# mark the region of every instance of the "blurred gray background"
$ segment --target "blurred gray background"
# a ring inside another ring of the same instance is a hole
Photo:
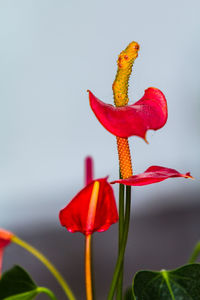
[[[137,41],[141,48],[130,81],[129,96],[131,104],[141,98],[146,88],[154,86],[162,90],[168,101],[169,117],[166,126],[157,132],[152,131],[148,133],[149,146],[142,139],[135,137],[130,139],[134,173],[140,173],[151,165],[160,165],[177,169],[183,173],[190,171],[197,180],[173,179],[155,185],[133,188],[133,208],[135,215],[135,224],[131,222],[131,235],[128,246],[127,259],[133,255],[133,262],[127,265],[127,284],[131,282],[133,271],[143,268],[152,268],[173,267],[184,262],[193,244],[200,236],[199,180],[200,116],[199,59],[200,45],[199,32],[200,28],[199,1],[157,1],[111,1],[27,0],[0,0],[0,141],[0,227],[6,228],[27,239],[40,248],[57,263],[72,283],[78,275],[83,282],[83,263],[81,259],[83,238],[80,234],[71,235],[60,227],[58,217],[59,210],[66,205],[83,185],[83,163],[85,156],[92,155],[95,161],[95,177],[101,177],[109,175],[111,180],[118,177],[118,167],[115,137],[106,131],[96,120],[89,107],[87,89],[93,91],[97,97],[108,103],[112,103],[112,84],[117,70],[116,63],[118,54],[133,40]],[[108,288],[116,253],[116,236],[110,246],[105,241],[114,235],[117,226],[113,226],[108,232],[96,235],[96,263],[99,270],[97,289],[103,292],[103,280],[105,273],[101,268],[110,264],[105,288]],[[24,263],[37,277],[40,266],[30,260],[21,250],[11,246],[6,253],[4,268],[10,267],[13,262]],[[84,299],[84,287],[80,284],[77,293],[80,299]],[[41,269],[40,279],[46,283],[48,275]],[[75,255],[73,259],[69,256],[63,256],[67,253]],[[80,257],[80,266],[76,261]],[[59,294],[59,287],[54,288]]]

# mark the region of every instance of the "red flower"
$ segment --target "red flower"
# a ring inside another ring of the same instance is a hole
[[[0,229],[0,248],[4,248],[6,246],[10,243],[13,236],[13,233],[10,232],[3,229]]]
[[[165,97],[161,91],[155,88],[151,87],[146,90],[144,96],[138,101],[134,104],[121,107],[115,107],[109,104],[103,102],[97,98],[89,90],[89,95],[90,105],[93,111],[97,118],[104,127],[110,132],[116,136],[126,138],[135,135],[145,139],[145,136],[148,129],[156,130],[162,128],[165,124],[167,120],[167,105]]]
[[[59,216],[61,224],[66,227],[68,231],[73,232],[80,232],[86,235],[92,234],[93,232],[97,231],[101,232],[106,230],[114,223],[118,221],[118,215],[114,195],[112,188],[108,182],[106,177],[101,179],[98,179],[91,182],[76,195],[72,200],[65,208],[61,210]]]
[[[0,229],[0,277],[1,275],[2,265],[2,261],[4,248],[10,244],[12,240],[13,235],[14,237],[13,233],[10,232],[3,229]]]
[[[140,186],[147,185],[155,183],[160,182],[169,178],[181,177],[188,178],[193,178],[190,174],[189,172],[185,174],[180,173],[174,169],[158,166],[151,166],[143,173],[136,175],[130,177],[126,179],[122,179],[110,182],[112,183],[110,184],[119,183],[131,186]]]

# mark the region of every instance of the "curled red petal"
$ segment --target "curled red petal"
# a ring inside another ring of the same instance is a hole
[[[190,178],[194,179],[193,178],[190,174],[189,172],[185,174],[180,173],[174,169],[164,167],[160,166],[151,166],[143,173],[136,175],[130,177],[126,179],[122,179],[111,182],[111,184],[118,183],[120,183],[125,185],[136,186],[140,186],[147,185],[155,183],[160,182],[169,178],[179,177]]]
[[[86,235],[90,234],[96,231],[100,231],[99,232],[107,230],[112,224],[118,221],[118,214],[113,191],[111,185],[107,182],[107,178],[103,178],[97,180],[93,181],[80,191],[65,208],[61,210],[59,216],[61,224],[66,227],[68,231],[73,232],[80,232]],[[91,196],[94,184],[95,181],[98,181],[100,185],[96,210],[94,223],[91,229],[90,227],[90,232],[88,232],[88,213]]]
[[[0,228],[0,276],[1,278],[2,268],[2,264],[4,248],[9,245],[11,241],[13,236],[14,236],[13,233],[10,232]]]
[[[167,103],[164,95],[159,89],[151,87],[145,90],[144,96],[138,101],[134,104],[121,107],[115,107],[109,104],[107,104],[95,97],[93,93],[89,91],[89,95],[90,105],[93,111],[97,118],[104,127],[110,132],[116,136],[120,137],[127,138],[134,135],[145,139],[145,136],[148,129],[156,130],[162,128],[165,124],[167,120],[168,113],[167,112]]]
[[[10,243],[13,236],[14,236],[13,233],[10,232],[0,228],[0,248],[4,248],[5,247]]]

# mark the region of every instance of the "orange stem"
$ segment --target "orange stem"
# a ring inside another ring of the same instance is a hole
[[[96,211],[98,199],[100,185],[98,181],[95,181],[93,187],[91,196],[88,210],[87,223],[87,230],[85,242],[85,278],[86,292],[86,296],[87,300],[92,300],[93,298],[93,294],[92,275],[91,256],[91,233],[94,225],[96,213]]]
[[[91,262],[91,233],[90,235],[86,235],[85,244],[85,278],[86,292],[86,296],[87,300],[91,300],[93,299],[92,286],[92,279]]]

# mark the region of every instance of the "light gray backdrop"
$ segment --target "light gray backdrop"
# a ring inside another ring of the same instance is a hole
[[[196,177],[196,181],[177,179],[171,180],[155,185],[134,189],[134,201],[137,209],[147,210],[164,204],[159,199],[161,195],[168,195],[173,198],[173,193],[184,192],[186,204],[192,201],[191,193],[199,193],[199,119],[200,115],[199,60],[200,45],[199,32],[200,27],[199,8],[199,1],[162,1],[158,0],[146,1],[100,1],[40,0],[30,1],[0,0],[0,142],[0,226],[10,229],[34,227],[36,223],[58,222],[58,210],[65,205],[83,185],[83,160],[88,153],[94,157],[96,177],[110,176],[113,181],[118,175],[118,168],[115,138],[98,123],[89,108],[87,89],[91,90],[101,99],[108,103],[112,103],[112,83],[115,77],[117,55],[133,40],[137,41],[141,47],[130,82],[129,96],[131,104],[140,98],[147,87],[154,86],[162,90],[166,96],[169,108],[169,117],[166,126],[158,132],[148,132],[149,146],[143,140],[135,137],[130,139],[130,145],[133,156],[134,173],[143,172],[149,165],[160,165],[175,168],[182,172],[190,171]]]

